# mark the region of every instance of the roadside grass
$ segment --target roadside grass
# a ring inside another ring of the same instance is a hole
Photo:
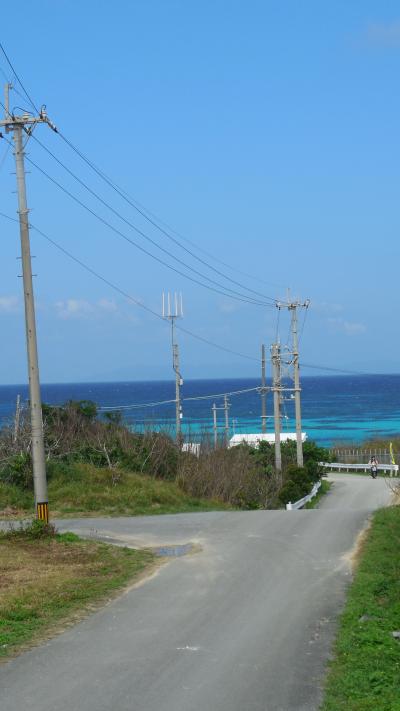
[[[61,630],[82,617],[96,605],[103,602],[154,564],[154,555],[149,551],[128,549],[80,539],[73,533],[56,534],[52,532],[37,536],[25,531],[14,530],[8,533],[0,533],[0,554],[1,566],[0,589],[0,659],[4,659]]]
[[[100,468],[84,463],[68,464],[55,470],[49,481],[48,490],[50,510],[52,517],[85,516],[98,516],[143,515],[232,509],[230,505],[217,501],[202,499],[189,496],[182,491],[178,484],[119,469]],[[0,487],[0,511],[5,515],[21,515],[33,512],[33,495],[19,488],[3,483]]]
[[[315,497],[310,501],[305,504],[304,509],[313,509],[317,507],[322,497],[328,493],[333,484],[325,479],[321,479],[321,485]]]
[[[394,506],[376,512],[364,544],[354,580],[350,588],[345,609],[342,615],[334,652],[334,659],[330,665],[322,711],[400,711],[400,640],[393,637],[392,632],[400,630],[400,507]]]

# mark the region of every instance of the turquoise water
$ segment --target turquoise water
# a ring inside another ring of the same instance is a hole
[[[309,438],[325,445],[331,445],[337,442],[360,442],[371,437],[400,435],[400,375],[370,375],[366,376],[338,376],[302,377],[302,399],[303,431],[307,432]],[[52,404],[61,404],[69,400],[92,399],[100,406],[114,406],[123,408],[127,406],[174,399],[175,385],[173,379],[166,381],[107,383],[49,384],[41,386],[43,401]],[[261,409],[260,396],[256,391],[231,396],[229,413],[230,433],[261,432]],[[223,403],[221,396],[207,400],[183,401],[182,429],[189,439],[195,439],[203,432],[212,432],[212,405],[214,401],[219,408]],[[175,403],[150,407],[141,407],[123,410],[123,415],[127,424],[140,428],[147,427],[167,428],[173,435],[175,422]],[[182,397],[186,398],[227,392],[260,386],[259,381],[252,379],[221,379],[217,380],[185,380],[182,390]],[[18,392],[26,402],[28,395],[27,386],[0,386],[0,420],[3,424],[12,419]],[[294,431],[294,403],[288,397],[283,404],[283,413],[288,419],[283,420],[282,430]],[[267,415],[272,416],[272,397],[267,395]],[[218,411],[219,427],[223,430],[223,411]],[[267,430],[272,431],[272,419],[268,419]]]

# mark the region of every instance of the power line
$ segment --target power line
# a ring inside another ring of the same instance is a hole
[[[136,201],[130,200],[127,193],[120,188],[117,184],[102,171],[59,131],[56,128],[55,131],[68,146],[118,194],[155,227],[194,258],[227,280],[254,294],[275,302],[275,298],[266,296],[254,290],[227,276],[185,247],[181,243],[149,216],[151,212],[142,206]],[[5,50],[4,46],[0,42],[0,48],[10,68],[28,100],[38,115],[40,113],[17,73],[10,59]],[[243,275],[256,280],[262,283],[267,283],[240,270],[236,269],[202,249],[189,240],[179,235],[179,237],[213,259],[226,267]],[[13,90],[21,97],[20,93],[14,85]],[[7,75],[1,70],[7,81],[8,81]],[[275,286],[281,286],[276,283]],[[155,218],[160,222],[159,218]],[[175,260],[177,258],[172,255]]]
[[[191,266],[160,245],[131,222],[115,209],[92,189],[80,178],[72,171],[46,146],[36,137],[32,136],[35,142],[37,143],[70,175],[104,206],[125,223],[158,249],[176,261],[202,278],[219,287],[233,294],[250,299],[259,306],[260,301],[244,295],[237,291],[233,290],[214,280]],[[267,297],[254,291],[263,299],[268,299],[275,303],[275,299],[271,297]],[[241,287],[253,292],[253,290],[247,288],[238,283]],[[200,260],[208,267],[207,263]],[[209,268],[214,269],[211,266]]]
[[[64,142],[104,181],[124,200],[156,228],[194,258],[227,280],[259,296],[276,301],[271,297],[267,297],[263,294],[250,288],[231,278],[199,257],[186,247],[177,239],[169,233],[172,232],[189,244],[193,246],[199,251],[228,268],[261,283],[268,284],[266,282],[232,267],[200,247],[177,232],[170,227],[136,200],[132,198],[114,181],[101,170],[81,151],[57,129],[57,133]],[[272,285],[280,287],[283,285],[273,284]],[[168,227],[168,232],[164,227]]]
[[[268,300],[274,303],[275,299],[250,288],[231,278],[199,257],[181,243],[147,215],[145,211],[141,209],[124,194],[124,192],[104,173],[99,169],[61,133],[54,127],[55,132],[59,134],[62,139],[116,192],[156,228],[195,259],[219,275],[224,279],[255,295]],[[162,247],[125,218],[117,211],[92,190],[57,158],[49,149],[36,138],[35,139],[44,150],[45,150],[73,177],[104,205],[143,237],[159,249],[184,266],[208,281],[238,296],[238,292],[218,283],[187,264],[170,252]],[[37,113],[39,112],[16,72],[4,48],[0,42],[0,47],[7,61],[17,80],[29,101]],[[257,303],[257,305],[261,305],[253,299],[250,303]],[[18,91],[14,88],[21,97]],[[40,170],[38,166],[35,167]]]
[[[0,67],[0,71],[2,74],[6,82],[9,84],[10,82],[9,78],[1,66]]]
[[[26,156],[26,160],[32,165],[50,181],[55,184],[58,188],[103,224],[116,234],[139,250],[159,263],[189,280],[209,290],[235,300],[253,305],[264,306],[272,306],[272,304],[268,304],[254,300],[249,297],[236,296],[204,283],[162,260],[162,259],[153,254],[130,238],[98,214],[79,199],[63,186],[30,158]],[[3,136],[3,140],[12,145],[10,141]]]
[[[299,338],[299,344],[301,343],[304,330],[307,318],[308,311],[308,307],[307,309],[304,309],[303,315],[303,319],[300,333]]]
[[[161,315],[140,301],[99,273],[66,249],[33,224],[31,222],[29,226],[33,229],[63,254],[76,263],[87,272],[136,305],[153,315],[164,323],[164,320]],[[176,325],[177,329],[195,339],[220,350],[239,357],[259,363],[259,359],[253,356],[239,352],[205,338],[181,326]],[[361,375],[369,375],[364,371],[358,371],[342,369],[322,365],[312,364],[301,362],[301,367],[306,368],[334,372],[342,374]],[[0,211],[0,216],[17,224],[19,220]]]
[[[17,81],[21,87],[26,97],[34,109],[36,114],[40,114],[40,112],[26,90],[23,84],[9,58],[2,44],[0,42],[0,48],[7,62]]]
[[[153,315],[164,323],[163,317],[158,313],[122,289],[92,268],[55,241],[36,226],[30,223],[30,227],[40,234],[45,239],[66,256],[80,266],[86,271],[101,281],[128,300]],[[220,350],[239,357],[253,361],[258,362],[257,358],[234,350],[205,338],[181,326],[176,325],[177,329],[195,339]],[[18,220],[5,214],[0,211],[0,216],[6,219],[14,222],[18,222]]]
[[[146,403],[137,403],[129,405],[113,406],[102,406],[98,408],[101,411],[126,410],[137,409],[160,406],[162,405],[176,403],[175,399]],[[233,396],[240,395],[244,393],[259,391],[260,387],[255,387],[240,390],[215,394],[196,396],[182,398],[182,401],[188,402],[189,401],[200,401],[221,398],[227,396]]]
[[[225,275],[219,270],[206,262],[185,247],[166,230],[150,217],[155,217],[160,222],[159,218],[153,215],[137,201],[131,200],[126,192],[121,189],[116,183],[101,170],[63,134],[58,130],[56,130],[61,139],[100,177],[123,199],[136,210],[157,229],[196,259],[225,279],[263,298],[268,298],[274,301],[271,297],[266,297],[258,292]],[[11,70],[29,102],[34,109],[36,113],[40,113],[17,73],[13,65],[2,44],[0,42],[0,48]],[[206,254],[226,267],[262,283],[266,282],[234,268],[202,249],[189,240],[179,235],[180,237],[200,251]],[[20,97],[21,95],[15,87],[12,88]],[[7,82],[8,78],[2,69],[1,70]],[[276,283],[275,286],[281,286]]]
[[[189,330],[181,326],[177,326],[180,331],[206,344],[233,355],[239,356],[242,358],[258,363],[259,359],[253,356],[239,352],[235,351],[231,349],[216,343],[196,334]]]
[[[299,365],[303,368],[308,368],[313,369],[330,371],[342,374],[357,375],[368,375],[371,374],[364,371],[358,371],[342,369],[327,366],[323,366],[314,364],[310,364],[302,362]]]
[[[2,157],[0,161],[0,170],[2,169],[6,161],[10,148],[10,146],[6,146]]]

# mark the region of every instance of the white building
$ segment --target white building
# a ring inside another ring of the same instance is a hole
[[[257,433],[255,434],[236,434],[229,440],[229,447],[233,447],[245,443],[253,447],[257,448],[260,442],[264,441],[270,444],[274,444],[275,440],[275,433]],[[296,441],[296,432],[282,432],[280,435],[281,442],[292,441]],[[305,442],[307,438],[307,434],[302,431],[302,442]]]

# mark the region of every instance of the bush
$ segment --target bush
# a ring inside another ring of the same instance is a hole
[[[5,483],[17,486],[24,490],[33,491],[33,478],[31,457],[29,453],[20,453],[9,458],[9,460],[4,464],[0,470],[0,480]]]
[[[17,528],[11,526],[8,531],[2,532],[1,536],[5,538],[18,539],[36,540],[55,537],[57,533],[55,526],[52,524],[35,518],[27,522],[21,522]]]
[[[287,477],[285,484],[281,488],[279,492],[279,499],[284,505],[290,501],[293,502],[302,498],[310,492],[313,484],[313,481],[306,467],[298,467],[294,465],[288,467],[286,475]]]
[[[265,508],[270,505],[276,494],[277,488],[276,478],[270,465],[260,464],[254,454],[255,450],[245,444],[229,449],[222,448],[203,451],[198,458],[190,453],[182,456],[179,461],[179,472],[177,481],[186,493],[196,497],[216,499],[245,509]]]
[[[312,461],[317,463],[320,462],[331,462],[331,456],[328,449],[318,446],[315,442],[311,441],[307,441],[303,443],[303,452],[304,462],[307,463]]]

